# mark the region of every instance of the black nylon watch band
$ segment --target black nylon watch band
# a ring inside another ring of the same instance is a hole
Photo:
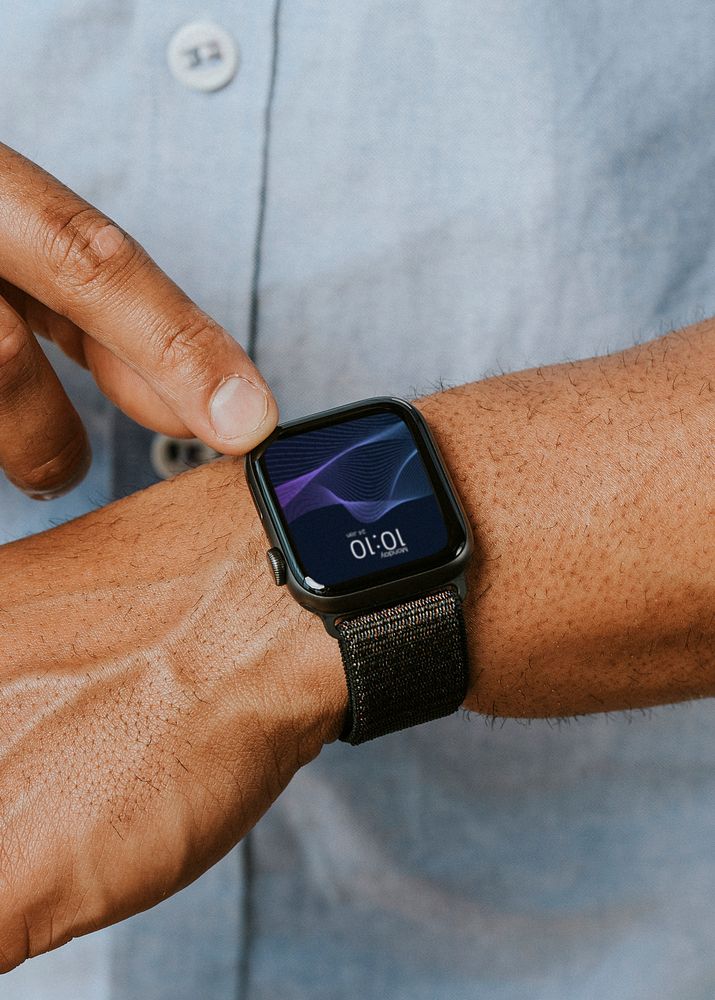
[[[348,685],[349,705],[348,717],[340,739],[353,745],[455,712],[466,695],[468,676],[466,639],[461,602],[455,591],[451,588],[346,619],[336,625]]]

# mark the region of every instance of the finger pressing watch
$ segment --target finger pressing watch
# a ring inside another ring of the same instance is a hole
[[[465,571],[472,551],[471,528],[424,416],[412,405],[398,398],[385,397],[361,401],[283,424],[246,457],[246,477],[270,544],[268,562],[276,584],[286,585],[296,601],[321,617],[329,633],[338,639],[347,681],[349,709],[340,738],[353,745],[455,712],[465,698],[468,680],[467,646],[461,605],[466,593]]]

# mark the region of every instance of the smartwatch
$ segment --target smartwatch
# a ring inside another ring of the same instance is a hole
[[[465,697],[468,679],[467,646],[461,605],[466,593],[465,571],[472,551],[472,535],[465,513],[425,419],[415,407],[398,398],[384,397],[356,402],[281,425],[245,458],[247,481],[271,546],[267,559],[276,584],[285,585],[300,604],[321,617],[328,632],[339,641],[348,687],[348,712],[340,739],[353,745],[455,712]]]

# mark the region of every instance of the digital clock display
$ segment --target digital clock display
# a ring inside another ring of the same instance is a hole
[[[422,562],[446,550],[450,539],[443,509],[438,498],[434,476],[430,475],[414,432],[397,409],[387,408],[279,437],[267,446],[260,462],[282,516],[283,526],[291,541],[293,552],[308,585],[320,591],[349,581],[369,585],[363,578],[374,577],[376,581],[393,576],[397,567]]]

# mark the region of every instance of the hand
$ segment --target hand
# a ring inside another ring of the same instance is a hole
[[[277,406],[252,362],[229,334],[191,302],[130,236],[43,170],[0,143],[0,466],[17,486],[35,498],[49,498],[65,491],[81,479],[89,464],[89,445],[82,423],[31,331],[50,339],[78,363],[88,367],[107,396],[140,423],[172,436],[197,436],[220,452],[240,455],[264,438],[277,422]]]
[[[256,822],[302,765],[338,734],[346,705],[346,685],[337,647],[318,620],[272,582],[265,563],[265,541],[237,462],[225,459],[149,489],[57,529],[0,550],[0,618],[3,630],[0,711],[0,971],[8,971],[25,959],[153,905],[194,879],[230,849]]]

